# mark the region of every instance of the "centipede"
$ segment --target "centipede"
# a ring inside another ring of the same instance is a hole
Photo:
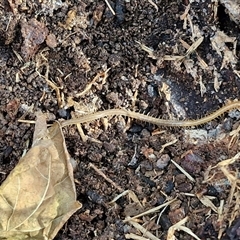
[[[202,125],[207,123],[217,118],[223,114],[231,110],[236,109],[240,109],[240,101],[234,101],[236,102],[231,102],[222,107],[210,114],[204,117],[198,119],[192,120],[173,120],[169,119],[169,120],[150,116],[137,112],[125,109],[111,109],[100,111],[93,113],[84,115],[78,118],[74,119],[65,120],[61,122],[61,126],[63,127],[76,124],[89,122],[106,117],[115,116],[123,116],[130,117],[130,118],[153,124],[158,126],[171,127],[192,127]]]

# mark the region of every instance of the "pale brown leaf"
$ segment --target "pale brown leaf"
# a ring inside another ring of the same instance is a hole
[[[75,211],[79,209],[82,205],[76,199],[76,194],[73,176],[73,170],[69,160],[69,155],[66,148],[65,142],[60,125],[56,123],[46,131],[46,123],[44,118],[40,115],[37,121],[33,146],[23,158],[21,158],[18,164],[3,183],[0,188],[0,239],[53,239],[64,224]]]

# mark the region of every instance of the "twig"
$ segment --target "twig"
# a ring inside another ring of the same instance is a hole
[[[178,164],[173,160],[170,161],[179,169],[177,170],[180,170],[190,181],[195,182],[195,179],[188,173]]]
[[[143,216],[147,215],[151,213],[154,213],[158,211],[166,206],[169,206],[172,202],[176,201],[177,198],[176,198],[169,200],[169,201],[162,204],[158,206],[148,210],[142,213],[137,215],[130,218],[126,218],[126,219],[122,221],[125,223],[131,220],[133,220]]]
[[[93,168],[97,173],[101,176],[108,182],[114,186],[115,188],[121,192],[122,192],[125,190],[123,189],[114,182],[109,178],[99,169],[93,164],[91,163],[89,163],[89,167]]]
[[[125,234],[126,239],[142,240],[149,240],[149,238],[147,238],[137,235],[133,233],[129,233],[131,234]]]
[[[109,8],[113,15],[116,15],[113,9],[109,3],[108,0],[105,0],[105,2]]]
[[[154,6],[152,7],[156,7],[155,8],[158,13],[159,8],[158,8],[157,4],[155,4],[152,0],[148,0],[148,2],[152,5]]]
[[[132,221],[130,217],[128,217],[126,218],[131,225],[135,228],[141,232],[142,232],[143,235],[147,237],[147,239],[154,240],[160,240],[145,228],[133,220]]]

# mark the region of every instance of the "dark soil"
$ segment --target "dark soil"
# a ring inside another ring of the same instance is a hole
[[[234,71],[239,69],[239,62],[230,61],[222,67],[224,52],[221,57],[210,43],[218,30],[229,36],[237,38],[236,59],[240,59],[240,27],[229,17],[224,6],[220,5],[215,19],[211,1],[193,1],[189,13],[193,25],[197,28],[195,37],[189,25],[184,30],[181,18],[189,1],[154,0],[158,9],[148,0],[108,0],[116,14],[114,17],[104,1],[36,1],[30,0],[17,5],[17,1],[0,0],[0,6],[0,158],[0,181],[2,182],[15,166],[25,150],[30,148],[35,125],[18,122],[19,118],[34,120],[36,111],[40,110],[49,114],[49,123],[62,118],[68,119],[79,111],[77,104],[95,111],[116,108],[124,108],[163,118],[196,119],[209,114],[225,104],[227,100],[239,99],[240,79]],[[213,202],[218,208],[221,200],[227,201],[231,187],[227,184],[219,184],[226,178],[221,172],[210,181],[203,183],[204,175],[209,167],[234,156],[239,150],[238,137],[229,148],[231,138],[229,133],[238,127],[239,112],[235,111],[195,129],[205,131],[207,138],[193,139],[187,134],[194,129],[161,129],[150,124],[117,116],[108,119],[107,127],[101,120],[83,124],[83,131],[88,138],[88,142],[83,142],[75,125],[63,128],[69,153],[78,163],[74,176],[76,180],[77,198],[84,206],[73,215],[58,234],[56,240],[75,239],[126,239],[126,234],[130,233],[141,234],[134,227],[123,221],[127,215],[134,216],[136,212],[128,197],[124,196],[113,205],[107,204],[121,192],[89,166],[91,162],[123,190],[133,190],[144,207],[142,212],[160,205],[170,199],[177,198],[177,202],[165,209],[159,218],[159,212],[139,218],[142,225],[160,239],[166,239],[169,227],[188,216],[187,227],[201,239],[217,239],[220,230],[223,226],[222,239],[239,239],[239,209],[230,210],[220,224],[218,214],[207,207],[197,198],[197,194],[215,196]],[[187,53],[180,40],[181,39],[191,45],[201,36],[205,37],[195,52],[186,57],[193,65],[188,72],[184,63],[178,64],[174,61],[159,61],[165,55],[178,56]],[[98,74],[109,69],[105,84],[98,80],[84,96],[77,97],[94,78]],[[169,160],[173,160],[180,165],[194,178],[195,182],[191,181]],[[180,231],[175,233],[176,239],[191,239],[190,235]],[[58,88],[62,97],[59,99],[56,92],[47,80],[53,82]],[[208,69],[201,68],[197,54],[207,63]],[[139,43],[143,44],[153,50],[154,56],[149,55]],[[239,160],[230,167],[232,171],[239,169]],[[218,89],[214,84],[215,74],[221,83]],[[233,52],[234,43],[228,42],[226,46]],[[177,139],[177,141],[162,149],[163,145]],[[76,104],[70,104],[69,96]]]

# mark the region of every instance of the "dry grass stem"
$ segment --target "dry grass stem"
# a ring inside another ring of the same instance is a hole
[[[173,160],[171,160],[172,163],[186,176],[190,181],[195,182],[195,179],[188,173],[178,164]]]
[[[166,206],[167,206],[174,202],[175,200],[176,202],[176,198],[175,198],[171,200],[169,200],[169,201],[154,208],[148,210],[142,213],[137,215],[130,218],[125,219],[123,222],[128,222],[130,220],[136,219],[143,216],[153,213],[155,213]]]
[[[158,152],[162,153],[166,147],[167,147],[174,144],[179,140],[176,139],[172,140],[172,141],[167,143],[163,145],[162,146],[161,150]]]
[[[160,240],[145,228],[141,225],[136,222],[129,217],[126,218],[126,219],[128,222],[129,223],[143,234],[144,237],[145,235],[148,239],[153,240]]]
[[[165,55],[163,58],[163,60],[168,61],[180,61],[184,59],[184,56],[180,56],[170,55]]]
[[[158,225],[160,225],[160,219],[162,215],[165,211],[168,206],[165,206],[161,212],[159,213],[156,223]],[[158,236],[158,228],[156,231],[156,235]]]
[[[34,120],[30,120],[18,119],[18,122],[29,124],[34,124],[37,122]]]
[[[59,108],[62,108],[63,106],[64,101],[63,96],[60,91],[63,87],[58,87],[56,84],[49,80],[48,76],[49,74],[49,66],[50,65],[46,64],[46,72],[44,77],[36,68],[36,71],[40,77],[44,78],[48,85],[56,92],[57,100]]]
[[[152,6],[156,9],[157,13],[159,9],[158,7],[152,0],[148,0],[148,2],[152,5],[154,5]]]
[[[181,21],[182,20],[186,19],[187,16],[189,12],[190,8],[190,4],[189,3],[185,9],[184,13],[181,15],[180,16]],[[184,29],[185,29],[185,28],[184,27]]]
[[[217,222],[219,223],[220,227],[218,234],[218,239],[221,239],[221,237],[224,231],[225,231],[225,227],[221,227],[221,226],[224,221],[224,216],[225,218],[224,211],[224,200],[221,200],[220,202],[220,206],[218,208],[218,218]]]
[[[108,0],[105,0],[105,2],[109,8],[113,15],[116,15],[113,9],[109,3]]]
[[[199,46],[202,42],[204,38],[205,37],[201,37],[197,40],[188,48],[186,53],[185,56],[186,57],[195,51]]]
[[[108,72],[110,69],[109,67],[106,71],[98,73],[90,83],[88,83],[83,91],[75,95],[75,97],[82,97],[91,90],[93,84],[99,80],[101,77],[102,84],[104,84],[105,83],[108,76]]]
[[[21,63],[24,63],[24,61],[20,54],[13,49],[12,51],[13,51],[17,58]],[[23,65],[27,64],[29,63],[26,63]],[[22,67],[21,70],[22,72]]]
[[[213,203],[211,200],[211,199],[215,199],[215,197],[207,196],[199,194],[196,194],[196,195],[201,202],[204,206],[209,207],[216,213],[218,213],[218,209]]]
[[[76,123],[77,129],[80,135],[83,142],[87,142],[88,138],[84,133],[82,127],[80,123],[78,123],[77,125]],[[73,112],[72,111],[71,115],[73,119],[76,119],[75,113]]]
[[[228,144],[228,149],[231,149],[237,142],[239,138],[240,126],[240,125],[237,127],[238,128],[230,132],[229,136],[231,136],[231,138]]]
[[[167,240],[174,240],[178,239],[174,236],[175,231],[183,231],[187,233],[193,237],[198,240],[202,240],[196,236],[190,229],[184,226],[183,225],[187,222],[188,218],[189,217],[186,217],[180,221],[169,228],[167,236]]]
[[[240,152],[238,153],[233,157],[229,159],[225,160],[224,160],[220,162],[215,166],[212,168],[221,167],[225,167],[230,165],[231,164],[232,164],[238,160],[239,160],[240,156]]]
[[[167,130],[155,130],[152,132],[152,136],[159,135],[167,132],[165,131]]]
[[[201,58],[197,52],[196,51],[196,55],[202,69],[204,69],[204,70],[208,68],[208,66],[206,62]],[[181,44],[182,42],[183,47],[187,49],[187,51],[190,47],[190,45],[186,42],[184,40],[180,39]]]
[[[234,70],[233,72],[240,78],[240,71]]]
[[[24,122],[26,120],[23,120],[30,112],[33,112],[34,104],[30,105],[32,106],[27,106],[27,110],[25,112],[18,120],[20,123],[22,119]],[[28,122],[32,124],[32,121]],[[34,122],[35,124],[35,121]]]
[[[99,169],[93,164],[91,163],[89,163],[89,167],[93,168],[97,173],[101,176],[108,182],[115,187],[118,191],[122,192],[125,190],[123,189],[114,182],[109,178]]]
[[[129,233],[131,234],[125,234],[125,238],[127,239],[142,240],[149,240],[149,238],[147,238],[137,235],[133,233]]]
[[[218,4],[219,0],[212,0],[213,7],[212,5],[213,13],[213,18],[215,22],[217,18],[218,7]]]
[[[136,203],[142,208],[143,207],[135,193],[131,190],[126,190],[124,191],[120,194],[115,197],[111,202],[108,203],[111,204],[112,204],[122,197],[128,195],[131,200]]]
[[[140,46],[142,50],[146,51],[149,55],[149,57],[153,59],[157,59],[157,58],[154,54],[154,50],[151,48],[150,48],[138,41],[136,41],[137,45],[138,43],[139,45]]]
[[[221,173],[221,178],[217,180],[216,185],[220,182],[224,182],[224,188],[229,186],[230,184],[231,188],[226,201],[222,200],[220,202],[220,206],[217,208],[212,204],[210,200],[203,202],[204,205],[208,205],[213,210],[218,213],[218,220],[217,220],[219,228],[218,233],[218,239],[222,239],[221,238],[227,226],[231,226],[232,222],[239,216],[240,212],[240,185],[239,172],[237,168],[230,168],[230,164],[239,163],[240,153],[237,153],[236,155],[229,159],[224,160],[220,162],[213,167],[210,166],[204,173],[204,183],[214,181],[215,177]],[[231,132],[230,135],[238,134],[238,129],[237,132]],[[210,176],[211,170],[213,172]],[[228,224],[225,223],[228,222]]]

